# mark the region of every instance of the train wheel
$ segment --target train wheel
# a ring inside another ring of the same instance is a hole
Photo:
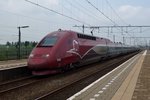
[[[71,64],[69,64],[61,68],[61,72],[65,72],[73,68],[72,62]]]
[[[72,69],[74,68],[74,67],[72,63],[69,65],[71,70]]]

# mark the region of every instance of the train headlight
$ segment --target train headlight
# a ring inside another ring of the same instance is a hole
[[[30,53],[29,58],[33,58],[34,56],[35,55],[31,54]]]
[[[49,54],[46,54],[45,56],[46,58],[49,57]]]
[[[49,56],[49,54],[46,54],[41,56],[44,58],[48,58]]]

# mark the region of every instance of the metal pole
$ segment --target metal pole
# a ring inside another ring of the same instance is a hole
[[[21,28],[28,28],[30,26],[20,26],[18,27],[19,31],[19,35],[18,46],[19,46],[18,49],[18,59],[21,59]]]
[[[124,35],[123,37],[123,44],[125,44]]]
[[[20,28],[22,27],[18,27],[19,31],[19,35],[18,46],[19,46],[18,49],[18,58],[21,59],[21,33]]]
[[[109,30],[109,26],[108,28],[108,35],[107,33],[108,36],[107,37],[109,38],[109,32],[110,34]]]
[[[84,25],[84,23],[82,27],[83,29],[83,35],[84,33],[84,27],[85,29]]]
[[[131,36],[130,38],[130,46],[131,44]]]
[[[113,40],[115,44],[115,35],[113,35]]]
[[[150,49],[150,39],[149,41],[149,51]]]

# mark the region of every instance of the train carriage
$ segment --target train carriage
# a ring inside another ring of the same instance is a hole
[[[128,53],[136,51],[136,49],[132,47],[123,45],[123,44],[114,43],[108,39],[104,38],[97,37],[83,34],[77,32],[64,30],[58,30],[47,35],[42,39],[32,51],[28,59],[28,67],[31,71],[32,69],[32,74],[37,75],[45,75],[55,73],[57,73],[64,69],[67,69],[71,67],[74,67],[91,63],[98,61],[105,58],[116,56],[122,54]]]

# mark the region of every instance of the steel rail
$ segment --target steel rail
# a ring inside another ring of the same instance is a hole
[[[107,69],[111,66],[113,66],[119,63],[121,63],[125,60],[126,60],[136,54],[132,54],[126,57],[122,57],[122,59],[115,60],[117,61],[115,62],[111,62],[109,65],[108,62],[106,67],[105,63],[103,66],[100,67],[105,67],[103,69],[99,70],[97,70],[97,71],[86,75],[82,77],[67,84],[63,85],[63,86],[58,88],[43,95],[36,98],[35,99],[35,100],[39,100],[44,99],[51,95],[64,89],[65,88],[69,87],[74,84],[86,79],[87,78],[91,76],[93,76],[97,74],[98,73],[105,71],[107,71]]]

